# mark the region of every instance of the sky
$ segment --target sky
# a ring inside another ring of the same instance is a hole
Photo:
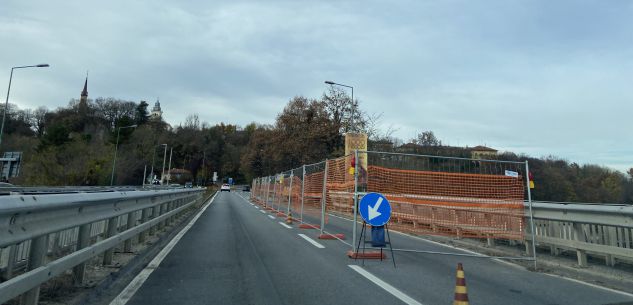
[[[0,84],[7,84],[12,66],[50,63],[50,68],[15,70],[9,101],[23,108],[66,106],[71,98],[79,98],[87,70],[89,74],[89,98],[110,97],[136,101],[145,100],[152,106],[159,97],[166,121],[175,126],[195,112],[207,123],[271,123],[291,98],[298,95],[318,99],[326,89],[325,80],[351,85],[363,111],[381,115],[381,130],[394,129],[393,135],[406,141],[422,131],[432,130],[444,144],[456,146],[485,145],[496,149],[539,157],[554,156],[582,164],[597,164],[624,171],[633,166],[633,1],[442,0],[388,1],[201,1],[142,0],[138,1],[24,1],[4,0],[0,2],[0,72]]]

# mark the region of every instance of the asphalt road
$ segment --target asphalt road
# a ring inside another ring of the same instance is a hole
[[[125,304],[320,304],[452,304],[455,286],[456,265],[460,261],[464,266],[470,304],[633,304],[633,296],[539,273],[531,272],[509,264],[488,259],[402,252],[396,253],[396,269],[389,258],[385,261],[367,260],[361,267],[361,262],[348,258],[344,253],[352,248],[346,243],[336,240],[317,240],[318,230],[299,229],[296,224],[288,228],[279,223],[282,219],[262,210],[244,199],[249,193],[220,193],[190,229],[164,258],[160,264],[143,272],[151,273]],[[457,250],[409,236],[391,233],[393,247],[400,248],[462,253]],[[350,243],[352,222],[331,216],[325,230],[332,233],[344,233]]]

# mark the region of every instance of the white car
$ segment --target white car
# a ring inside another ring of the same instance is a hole
[[[230,192],[231,190],[230,185],[228,184],[223,184],[221,187],[221,192],[227,191]]]

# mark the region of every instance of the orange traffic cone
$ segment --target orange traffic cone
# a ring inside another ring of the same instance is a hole
[[[458,263],[457,269],[456,282],[455,292],[453,305],[468,305],[469,303],[467,292],[466,282],[462,265],[461,263]]]
[[[286,220],[286,224],[291,225],[293,224],[293,221],[291,212],[288,212],[287,218]]]

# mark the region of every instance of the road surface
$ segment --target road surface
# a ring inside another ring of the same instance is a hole
[[[455,288],[456,264],[463,263],[470,304],[504,305],[511,304],[627,304],[633,301],[633,296],[561,278],[528,271],[510,264],[487,259],[401,252],[396,253],[396,269],[390,259],[383,261],[355,261],[345,255],[351,246],[337,240],[318,240],[318,230],[299,229],[296,224],[290,227],[285,226],[282,219],[246,201],[248,193],[233,192],[218,194],[208,207],[171,248],[163,251],[164,259],[146,268],[112,304],[146,305],[151,304],[342,304],[452,304]],[[444,252],[459,252],[457,250],[409,236],[391,233],[393,244],[399,248],[421,249]],[[351,222],[331,216],[326,229],[333,233],[344,233],[351,243]]]

